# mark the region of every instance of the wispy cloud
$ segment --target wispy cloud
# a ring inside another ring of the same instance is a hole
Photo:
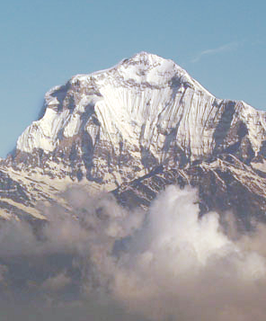
[[[240,42],[232,42],[225,44],[216,48],[208,49],[201,52],[193,59],[192,58],[191,62],[195,63],[199,61],[204,57],[206,56],[218,54],[224,52],[229,52],[237,49],[241,44]]]

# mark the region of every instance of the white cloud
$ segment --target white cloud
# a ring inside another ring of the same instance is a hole
[[[247,244],[252,243],[250,237],[246,239],[245,251],[238,243],[231,240],[221,230],[218,213],[210,212],[199,219],[198,197],[195,190],[188,188],[181,190],[174,186],[170,186],[158,198],[153,204],[147,219],[146,225],[137,239],[133,239],[131,244],[112,270],[110,277],[113,281],[111,288],[113,296],[132,312],[142,313],[145,317],[155,320],[175,320],[190,321],[203,320],[210,321],[214,320],[223,321],[250,320],[263,321],[265,317],[265,306],[257,301],[256,297],[264,296],[266,292],[265,284],[266,280],[266,260],[260,253],[249,250]]]
[[[62,272],[57,275],[52,277],[50,277],[47,279],[45,281],[42,286],[44,289],[53,291],[57,291],[62,289],[71,283],[71,279],[64,273],[66,272]]]
[[[233,51],[237,49],[240,45],[240,43],[238,42],[231,42],[218,47],[217,48],[207,49],[199,53],[195,58],[190,61],[194,63],[195,63],[199,61],[206,56],[208,56],[218,54],[220,53]]]
[[[127,210],[118,205],[113,197],[107,194],[90,198],[86,192],[79,189],[66,192],[66,201],[71,204],[72,212],[66,213],[59,207],[50,208],[50,222],[42,228],[43,237],[38,241],[30,226],[23,222],[1,224],[0,253],[4,265],[0,265],[0,280],[5,286],[1,288],[0,281],[0,308],[5,309],[5,301],[1,301],[1,296],[17,292],[23,280],[25,284],[21,293],[24,301],[28,298],[29,306],[28,310],[31,315],[33,302],[39,302],[47,319],[55,321],[74,319],[65,316],[71,303],[77,305],[79,311],[75,317],[76,321],[89,319],[93,308],[93,320],[140,320],[223,321],[264,321],[266,312],[264,300],[266,296],[266,253],[265,249],[266,229],[264,225],[259,225],[256,233],[243,235],[236,233],[233,217],[228,217],[226,230],[221,227],[218,213],[210,212],[199,218],[198,192],[191,188],[181,189],[175,186],[170,186],[153,202],[148,213]],[[49,310],[45,302],[61,308],[49,319]],[[20,320],[33,320],[25,317]],[[9,317],[10,320],[19,318]]]

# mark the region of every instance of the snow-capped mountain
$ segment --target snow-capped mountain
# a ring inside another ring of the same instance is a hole
[[[196,166],[204,166],[210,170],[214,163],[229,156],[241,163],[247,176],[249,170],[258,178],[251,183],[262,185],[265,169],[266,147],[266,113],[255,109],[241,101],[222,100],[215,97],[190,76],[187,72],[172,61],[142,51],[129,59],[125,59],[112,68],[86,75],[75,75],[65,85],[52,88],[45,96],[45,101],[39,119],[26,128],[18,139],[15,151],[1,164],[3,176],[7,175],[12,186],[17,184],[26,196],[23,211],[27,212],[27,206],[34,207],[38,199],[53,199],[53,195],[73,182],[85,185],[91,190],[102,189],[110,191],[125,185],[146,175],[151,175],[174,170],[185,172]],[[17,206],[4,199],[11,206]]]

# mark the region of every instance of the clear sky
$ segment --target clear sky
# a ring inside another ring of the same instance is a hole
[[[45,92],[53,86],[65,83],[70,77],[78,73],[87,73],[110,67],[124,58],[129,57],[140,51],[147,51],[171,59],[184,68],[197,80],[211,92],[220,98],[243,100],[257,108],[266,110],[266,65],[265,61],[266,55],[266,0],[260,0],[137,0],[133,1],[119,0],[11,0],[0,2],[0,61],[1,79],[0,156],[4,157],[14,146],[18,136],[37,116],[41,108]]]

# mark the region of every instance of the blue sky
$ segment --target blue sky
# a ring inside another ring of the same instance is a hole
[[[188,1],[170,0],[144,0],[140,1],[102,0],[12,0],[0,2],[0,61],[1,79],[0,156],[4,157],[15,145],[16,139],[24,129],[28,125],[36,118],[42,105],[44,93],[52,86],[65,83],[72,75],[79,73],[88,73],[114,65],[119,61],[140,51],[148,51],[173,60],[184,68],[197,80],[211,92],[219,98],[243,100],[257,108],[266,110],[266,95],[265,84],[266,66],[265,62],[266,54],[266,21],[265,17],[266,1],[260,0],[247,1],[243,0],[192,0]]]

